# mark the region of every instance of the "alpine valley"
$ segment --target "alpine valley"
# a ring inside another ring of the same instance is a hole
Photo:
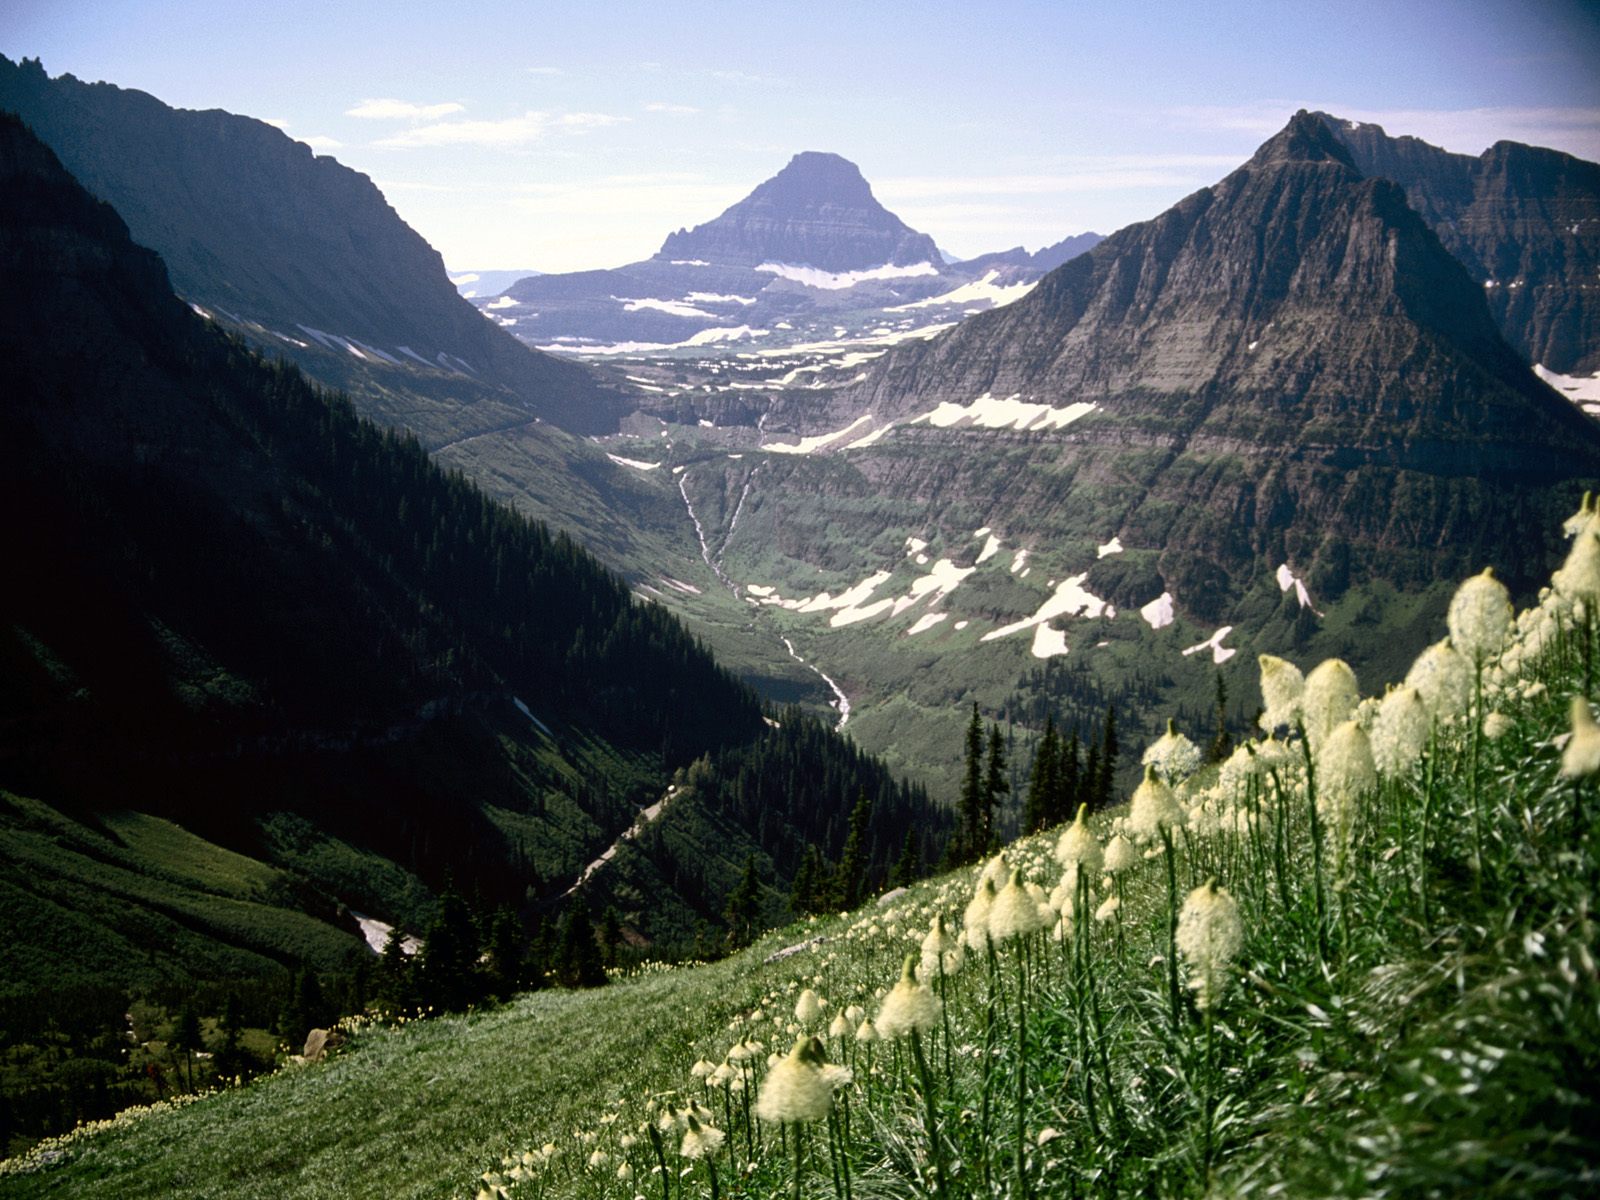
[[[0,329],[7,587],[0,589],[0,1034],[11,1055],[0,1155],[163,1086],[118,1071],[120,1041],[197,1046],[178,1009],[204,1007],[214,1033],[272,1029],[293,1041],[378,997],[389,1011],[480,1006],[548,982],[588,986],[648,960],[720,957],[790,920],[851,907],[1040,826],[1023,808],[1039,762],[1088,749],[1087,774],[1044,805],[1051,820],[1130,792],[1144,775],[1135,753],[1174,721],[1220,748],[1257,729],[1259,655],[1345,660],[1376,697],[1434,641],[1458,582],[1487,568],[1526,603],[1566,552],[1561,523],[1600,476],[1600,164],[1508,141],[1473,158],[1326,113],[1298,110],[1244,162],[1155,217],[1102,236],[1063,222],[1055,243],[955,260],[879,202],[861,167],[832,152],[784,149],[745,198],[623,267],[556,273],[448,269],[368,178],[252,116],[190,109],[0,56]],[[782,955],[869,936],[832,928],[762,948]],[[997,811],[975,826],[979,789]]]

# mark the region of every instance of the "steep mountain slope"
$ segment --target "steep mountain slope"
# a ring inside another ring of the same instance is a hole
[[[1414,137],[1391,137],[1379,126],[1319,114],[1363,174],[1393,180],[1405,188],[1409,201],[1485,292],[1488,305],[1506,339],[1532,362],[1568,376],[1600,372],[1600,191],[1600,165],[1552,150],[1502,140],[1477,157],[1445,151]]]
[[[380,430],[282,364],[266,364],[172,295],[159,258],[134,244],[113,209],[90,198],[16,119],[0,116],[0,269],[30,302],[6,307],[0,333],[9,376],[0,433],[15,462],[0,483],[0,504],[28,519],[7,523],[0,548],[14,583],[0,597],[0,789],[23,798],[0,809],[8,987],[37,988],[53,958],[36,952],[64,929],[113,944],[170,928],[110,978],[193,977],[220,963],[246,971],[310,956],[325,965],[339,937],[358,946],[346,904],[393,920],[451,873],[488,902],[543,910],[666,789],[671,771],[700,761],[659,823],[666,849],[632,856],[593,882],[596,901],[616,900],[641,936],[682,941],[698,920],[714,924],[746,854],[756,854],[779,890],[809,835],[842,841],[844,813],[862,788],[880,801],[872,855],[879,872],[914,823],[935,850],[942,817],[838,738],[803,735],[799,717],[773,731],[756,703],[662,607],[644,603],[567,537],[519,516],[433,464],[414,440]],[[150,880],[149,858],[121,863],[101,843],[118,835],[98,814],[130,809],[172,819],[195,836],[276,865],[194,899]],[[767,759],[790,780],[814,776],[766,813],[739,809],[743,796],[765,788]]]
[[[860,383],[827,391],[795,387],[749,396],[766,453],[681,455],[681,485],[721,553],[722,569],[758,611],[852,696],[852,731],[865,745],[927,758],[958,742],[951,701],[974,696],[993,714],[1071,710],[1080,727],[1109,701],[1154,732],[1166,710],[1207,711],[1219,667],[1236,702],[1254,703],[1253,653],[1298,647],[1348,657],[1369,676],[1391,677],[1419,646],[1445,581],[1491,564],[1514,585],[1529,586],[1549,560],[1548,532],[1600,476],[1600,437],[1581,413],[1538,380],[1497,331],[1480,287],[1412,209],[1397,183],[1363,176],[1324,120],[1303,112],[1236,172],[1151,221],[1126,228],[1053,272],[1020,301],[883,352]]]
[[[488,428],[506,411],[585,431],[610,426],[612,398],[573,365],[532,353],[479,316],[451,285],[438,254],[399,218],[370,180],[262,122],[216,110],[179,111],[144,93],[62,77],[50,79],[37,59],[16,64],[0,56],[0,107],[18,112],[91,192],[119,209],[137,241],[161,252],[178,293],[262,346],[293,359],[327,380],[403,413],[405,399],[426,399],[453,409],[455,434]],[[477,422],[463,405],[495,410],[494,417]]]
[[[1092,231],[1065,238],[1058,242],[1031,253],[1019,246],[1010,250],[982,255],[974,259],[964,261],[961,265],[967,268],[983,268],[1009,266],[1047,272],[1091,249],[1104,240],[1104,236]]]
[[[965,313],[1014,300],[1051,265],[1087,246],[1077,238],[1016,261],[1004,255],[949,266],[929,236],[913,230],[879,203],[856,165],[835,154],[805,151],[714,220],[670,235],[653,258],[615,269],[542,276],[519,281],[497,299],[476,301],[484,311],[530,342],[587,354],[672,349],[698,353],[725,343],[758,343],[760,348],[867,339],[889,332],[957,320]]]

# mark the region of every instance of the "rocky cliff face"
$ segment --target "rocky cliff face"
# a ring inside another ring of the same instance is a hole
[[[656,258],[666,260],[701,260],[717,265],[756,266],[766,263],[805,265],[831,272],[859,271],[887,265],[903,266],[943,261],[930,236],[916,232],[879,204],[856,165],[833,153],[805,152],[795,155],[781,171],[712,221],[668,236]]]
[[[1477,157],[1445,151],[1413,137],[1390,137],[1379,125],[1350,122],[1319,114],[1363,174],[1393,180],[1406,190],[1409,201],[1483,290],[1490,310],[1507,340],[1530,361],[1564,374],[1589,374],[1600,367],[1600,165],[1551,150],[1502,140]]]
[[[1010,534],[1120,535],[1124,544],[1157,548],[1164,586],[1197,617],[1225,620],[1230,599],[1269,554],[1306,566],[1334,560],[1391,580],[1450,578],[1485,562],[1532,576],[1549,565],[1532,510],[1551,515],[1573,501],[1562,481],[1600,479],[1600,437],[1583,416],[1537,380],[1496,330],[1480,286],[1438,241],[1394,182],[1365,177],[1325,120],[1302,112],[1238,171],[1151,221],[1126,228],[1046,277],[1033,293],[1005,309],[977,315],[933,341],[909,343],[886,354],[867,381],[825,402],[785,395],[765,429],[834,430],[865,414],[896,425],[884,439],[847,457],[874,491],[944,493],[960,477],[973,495],[1037,484],[1023,510],[1010,506]],[[1001,434],[972,416],[941,430],[912,422],[944,405],[969,408],[982,396],[1052,407],[1095,406],[1062,427]],[[956,443],[958,470],[938,447]]]
[[[116,207],[137,242],[161,253],[177,292],[223,323],[279,353],[295,358],[316,376],[360,394],[389,388],[430,397],[467,393],[582,429],[610,427],[609,400],[579,367],[531,352],[458,296],[437,253],[396,214],[370,180],[259,121],[219,111],[175,110],[144,93],[62,76],[52,80],[36,60],[16,64],[0,56],[0,108],[16,111],[92,194]],[[505,423],[503,410],[488,423]]]

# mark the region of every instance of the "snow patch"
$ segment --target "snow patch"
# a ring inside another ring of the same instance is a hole
[[[631,459],[608,453],[607,457],[614,463],[640,470],[655,470],[663,465],[659,462],[649,462]]]
[[[966,405],[945,401],[929,412],[912,419],[912,424],[926,423],[943,428],[967,421],[975,428],[1013,428],[1019,431],[1040,431],[1052,428],[1062,428],[1095,410],[1096,405],[1089,402],[1078,402],[1062,407],[1021,401],[1020,392],[999,400],[987,392]]]
[[[350,909],[349,914],[356,922],[363,937],[371,950],[376,954],[381,955],[389,942],[394,927],[390,924]],[[415,956],[422,948],[422,942],[414,936],[402,934],[400,945],[402,953],[408,956]]]
[[[674,589],[683,593],[697,595],[702,594],[701,589],[693,585],[671,577],[662,577],[661,582]]]
[[[1232,633],[1234,626],[1224,626],[1216,631],[1210,639],[1182,651],[1183,656],[1189,656],[1209,648],[1212,653],[1214,663],[1218,665],[1226,662],[1237,653],[1237,649],[1224,647],[1220,644]]]
[[[955,623],[953,627],[956,630],[965,630],[971,622],[967,620],[962,620]]]
[[[996,284],[1000,272],[991,269],[982,279],[962,285],[947,293],[889,308],[884,311],[899,312],[951,304],[969,304],[987,301],[994,308],[1009,304],[1023,297],[1037,285],[1038,280],[1008,285]]]
[[[932,628],[947,618],[950,614],[942,612],[933,612],[922,615],[908,630],[906,636],[913,636]]]
[[[1536,364],[1533,368],[1536,375],[1545,383],[1560,392],[1575,403],[1600,402],[1600,371],[1592,376],[1569,376],[1547,369],[1541,364]]]
[[[1307,590],[1303,582],[1295,576],[1286,562],[1279,566],[1276,571],[1275,578],[1281,592],[1285,592],[1293,588],[1301,607],[1308,608],[1318,616],[1325,615],[1314,608]]]
[[[908,266],[896,266],[888,264],[867,270],[835,273],[808,266],[767,262],[756,266],[755,271],[768,273],[820,290],[842,290],[870,281],[933,275],[939,274],[937,269],[930,261]]]
[[[540,730],[548,736],[553,736],[550,729],[539,718],[534,715],[526,704],[519,698],[513,697],[513,705]]]
[[[985,544],[976,559],[976,563],[980,564],[997,554],[1001,547],[1001,538],[989,533]]]
[[[1170,592],[1163,592],[1161,596],[1140,608],[1138,613],[1155,631],[1172,624],[1175,619],[1174,599]]]
[[[842,430],[831,433],[802,438],[796,443],[774,443],[765,445],[760,448],[770,452],[790,454],[809,454],[830,444],[853,432],[864,423],[874,420],[871,414],[864,414]]]
[[[755,298],[748,298],[735,295],[692,291],[686,294],[685,300],[690,303],[719,304],[733,303],[746,306],[752,305],[757,302]]]
[[[615,296],[611,298],[621,303],[625,312],[656,311],[675,316],[716,320],[716,314],[682,301],[647,298],[633,299]]]
[[[1106,612],[1107,603],[1082,587],[1088,571],[1064,580],[1032,616],[992,631],[983,637],[983,641],[992,641],[1045,623],[1056,617],[1066,615],[1080,615],[1087,618],[1098,618]]]
[[[1035,658],[1048,658],[1068,653],[1068,648],[1065,631],[1056,630],[1047,623],[1036,626],[1031,651]]]
[[[907,536],[905,543],[905,549],[907,557],[918,554],[927,549],[929,543],[923,539]]]
[[[1028,556],[1030,552],[1027,548],[1021,548],[1014,554],[1010,569],[1011,573],[1016,574],[1024,568]]]
[[[516,306],[517,302],[515,299],[508,296],[500,296],[483,307],[489,310],[498,310]]]
[[[1103,558],[1109,555],[1125,552],[1118,536],[1113,536],[1109,541],[1097,547],[1097,558]]]

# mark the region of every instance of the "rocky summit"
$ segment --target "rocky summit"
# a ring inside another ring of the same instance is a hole
[[[948,264],[930,236],[915,230],[879,203],[857,165],[834,153],[803,152],[740,201],[709,222],[670,234],[652,258],[613,269],[547,275],[520,280],[498,297],[474,297],[485,314],[534,346],[589,356],[650,352],[707,353],[709,347],[759,343],[762,349],[827,341],[871,342],[893,339],[911,330],[952,323],[966,314],[1009,302],[1022,294],[1048,270],[1099,241],[1095,233],[1075,235],[1032,255],[1022,249]]]
[[[1508,341],[1531,361],[1562,375],[1591,374],[1600,369],[1600,307],[1594,284],[1600,272],[1600,166],[1554,150],[1501,140],[1477,157],[1449,152],[1414,137],[1391,137],[1379,126],[1319,115],[1362,173],[1391,179],[1403,187],[1411,204],[1483,289],[1490,310]]]
[[[857,165],[834,153],[805,152],[795,155],[781,171],[712,221],[668,236],[656,258],[668,260],[703,260],[715,265],[758,266],[764,263],[807,265],[829,272],[863,271],[887,265],[939,264],[943,259],[930,236],[916,232],[879,203]]]

